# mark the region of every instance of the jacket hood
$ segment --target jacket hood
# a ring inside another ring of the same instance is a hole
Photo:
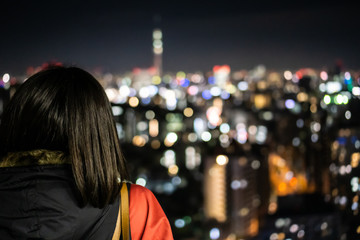
[[[35,150],[27,152],[10,153],[4,157],[0,163],[0,235],[2,240],[11,239],[57,239],[61,240],[72,239],[111,239],[117,216],[118,201],[102,209],[95,208],[91,206],[81,206],[81,199],[74,180],[69,160],[62,152],[42,150]]]

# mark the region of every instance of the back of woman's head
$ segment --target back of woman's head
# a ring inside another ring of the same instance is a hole
[[[0,128],[0,156],[4,157],[7,153],[41,149],[63,151],[71,160],[74,177],[85,204],[90,203],[95,206],[103,206],[108,203],[114,201],[119,191],[117,181],[119,176],[122,180],[127,178],[126,166],[120,149],[118,137],[109,102],[102,86],[91,74],[77,67],[55,67],[37,73],[26,80],[16,92],[6,107],[2,116]]]

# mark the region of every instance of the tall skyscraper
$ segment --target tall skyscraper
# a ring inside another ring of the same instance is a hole
[[[161,30],[157,28],[158,29],[154,29],[153,34],[153,49],[154,57],[153,64],[156,70],[157,74],[157,75],[161,76],[162,74],[162,61],[163,45],[162,36],[162,32]]]
[[[215,229],[218,229],[220,238],[209,238],[214,239],[228,239],[243,238],[248,239],[258,233],[259,227],[258,211],[259,199],[256,190],[256,183],[257,172],[252,166],[252,159],[242,156],[233,156],[229,157],[225,155],[220,155],[216,156],[209,156],[205,161],[204,196],[205,215],[209,223],[210,228],[216,226],[220,228],[211,228],[210,233]]]

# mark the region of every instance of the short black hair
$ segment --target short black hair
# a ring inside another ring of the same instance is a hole
[[[97,207],[102,207],[114,201],[118,195],[119,191],[118,179],[122,180],[129,179],[125,161],[122,153],[114,119],[112,114],[111,105],[102,86],[89,72],[77,67],[58,66],[43,70],[28,78],[19,88],[6,106],[1,118],[0,131],[0,158],[11,152],[27,151],[41,149],[62,151],[70,157],[74,178],[83,200],[84,205],[89,203]]]

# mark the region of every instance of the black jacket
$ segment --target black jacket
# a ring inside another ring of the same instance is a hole
[[[111,240],[115,227],[119,204],[118,200],[102,209],[96,208],[89,206],[81,207],[79,194],[75,185],[70,165],[65,164],[61,165],[49,165],[14,167],[4,167],[0,168],[0,240],[14,239],[18,240],[27,239],[57,239],[61,240],[74,239],[99,240]]]

